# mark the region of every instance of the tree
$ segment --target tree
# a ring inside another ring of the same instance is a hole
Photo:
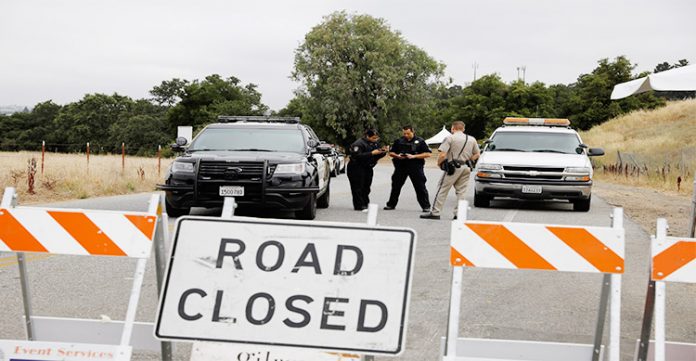
[[[150,94],[154,96],[153,100],[159,105],[171,106],[181,100],[181,98],[184,93],[184,87],[190,83],[186,80],[182,80],[177,78],[168,81],[164,81],[158,86],[153,87],[150,91]]]
[[[305,121],[314,127],[319,134],[328,140],[345,145],[362,134],[365,128],[377,126],[383,134],[397,133],[401,123],[412,123],[427,115],[431,102],[428,85],[437,82],[445,66],[434,60],[424,51],[406,41],[398,31],[393,31],[385,20],[365,15],[349,15],[345,12],[336,12],[326,17],[305,36],[304,41],[296,50],[292,78],[302,84],[298,92],[302,97]]]
[[[169,110],[167,116],[172,131],[181,125],[188,125],[200,128],[216,120],[218,115],[263,115],[269,108],[261,102],[261,95],[254,84],[241,85],[240,80],[234,77],[224,79],[216,74],[207,76],[204,80],[183,81],[183,88],[175,93],[182,99]],[[156,86],[151,93],[159,93]]]
[[[497,74],[483,76],[473,82],[470,86],[463,89],[460,95],[454,98],[452,102],[454,109],[451,115],[451,120],[458,120],[463,121],[466,125],[466,132],[479,139],[485,138],[494,129],[502,123],[502,119],[508,114],[506,100],[509,91],[507,86],[500,78]]]
[[[568,115],[579,129],[588,129],[609,119],[633,110],[646,108],[651,109],[663,105],[664,101],[650,93],[646,93],[624,99],[613,101],[609,98],[615,85],[635,79],[645,74],[639,74],[635,76],[631,73],[636,67],[624,56],[619,56],[612,61],[601,59],[598,66],[590,73],[580,75],[577,82],[574,86],[581,104],[580,112]]]

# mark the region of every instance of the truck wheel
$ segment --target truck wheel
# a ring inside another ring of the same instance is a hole
[[[165,206],[167,215],[171,217],[178,217],[182,216],[187,215],[190,213],[190,207],[184,208],[175,208],[165,197]]]
[[[327,185],[325,193],[317,199],[317,208],[327,208],[329,207],[330,199],[330,181]]]
[[[482,195],[478,193],[474,193],[474,206],[480,208],[486,208],[490,207],[490,198],[486,196]]]
[[[573,201],[573,209],[574,211],[583,212],[588,212],[590,209],[591,199],[591,195],[589,198],[580,200]]]
[[[317,200],[316,193],[310,193],[307,204],[305,206],[302,210],[296,212],[296,218],[303,220],[311,220],[315,219],[316,215]]]

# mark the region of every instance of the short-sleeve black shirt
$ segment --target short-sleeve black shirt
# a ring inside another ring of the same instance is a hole
[[[409,141],[405,137],[401,137],[394,141],[390,151],[399,154],[412,154],[414,155],[424,153],[431,153],[430,149],[423,138],[415,136]],[[397,165],[414,165],[423,166],[425,162],[423,159],[399,159],[393,158],[394,164]]]

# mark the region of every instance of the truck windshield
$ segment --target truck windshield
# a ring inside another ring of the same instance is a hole
[[[580,144],[579,138],[575,134],[558,133],[536,132],[497,132],[491,139],[492,142],[486,148],[487,151],[509,151],[532,152],[542,152],[572,154],[577,154],[577,149]]]
[[[305,151],[303,135],[299,129],[269,129],[251,128],[247,129],[241,128],[208,128],[201,132],[192,143],[188,150],[191,151],[213,151],[217,150],[234,151],[262,151],[283,152],[304,153]]]

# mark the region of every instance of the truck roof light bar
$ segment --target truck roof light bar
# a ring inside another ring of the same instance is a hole
[[[570,120],[566,119],[546,118],[520,118],[508,117],[503,120],[504,125],[524,125],[547,126],[551,126],[570,127]]]
[[[269,123],[277,123],[300,124],[300,117],[289,117],[267,116],[237,116],[221,115],[217,117],[218,122],[223,123],[246,122]]]

